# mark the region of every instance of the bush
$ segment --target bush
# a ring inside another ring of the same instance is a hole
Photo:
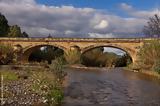
[[[55,75],[56,79],[57,79],[61,81],[62,81],[65,75],[65,72],[63,70],[63,65],[66,64],[66,60],[65,62],[63,55],[62,57],[58,57],[53,61],[52,62],[51,67],[50,65],[51,69]]]
[[[153,69],[151,68],[155,67],[157,71],[157,61],[159,61],[160,59],[160,41],[156,40],[154,40],[150,42],[145,42],[144,46],[140,49],[139,56],[139,60],[138,64],[139,64],[141,68],[148,69]]]
[[[68,52],[64,54],[64,56],[68,64],[76,64],[81,63],[80,59],[81,53],[79,51],[75,50],[72,50],[68,51]]]
[[[13,61],[14,55],[14,51],[11,45],[7,44],[5,44],[1,43],[0,46],[0,64],[7,64]]]
[[[63,100],[64,96],[62,90],[57,88],[53,88],[55,89],[51,89],[48,93],[46,97],[47,101],[48,99],[48,104],[51,105],[55,106],[56,105],[60,105],[62,100]]]
[[[126,66],[132,62],[129,60],[131,60],[129,55],[127,54],[126,54],[122,56],[115,54],[117,53],[108,52],[104,52],[103,49],[105,48],[101,47],[98,47],[100,48],[95,48],[85,52],[86,53],[83,53],[81,57],[82,63],[82,64],[86,66],[99,67],[121,67]]]
[[[160,74],[160,60],[158,60],[153,66],[153,70],[159,73],[157,74]]]
[[[57,57],[56,59],[52,61],[51,68],[55,71],[61,71],[63,67],[63,66],[65,63],[65,61],[63,57]]]

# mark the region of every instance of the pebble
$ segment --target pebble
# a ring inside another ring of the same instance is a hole
[[[29,88],[33,82],[31,81],[33,80],[26,79],[24,80],[20,79],[16,81],[9,82],[6,84],[5,85],[5,91],[8,92],[9,92],[13,95],[7,96],[9,97],[4,98],[4,104],[5,102],[4,106],[19,106],[23,105],[28,106],[35,103],[35,102],[40,103],[43,101],[43,103],[46,103],[46,99],[44,102],[42,96],[39,95],[31,91]]]

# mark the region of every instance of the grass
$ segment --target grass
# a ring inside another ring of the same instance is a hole
[[[1,71],[1,75],[3,75],[4,81],[11,81],[18,80],[18,76],[15,72],[7,71]]]
[[[14,81],[21,81],[25,79],[21,78],[20,80],[20,75],[26,75],[29,77],[24,81],[28,81],[28,85],[26,86],[27,90],[39,95],[40,96],[46,100],[46,104],[50,106],[55,106],[60,105],[64,97],[63,92],[61,81],[63,80],[59,78],[63,78],[59,74],[63,72],[59,70],[58,72],[54,73],[54,70],[52,69],[44,69],[46,68],[38,69],[31,69],[27,68],[29,69],[19,70],[11,70],[1,71],[1,75],[5,76],[4,77],[4,81],[7,82],[9,81],[10,82],[5,84],[11,84],[13,80]],[[4,96],[7,98],[11,96],[11,97],[15,94],[13,94],[9,91],[7,92],[5,92]],[[29,81],[32,80],[32,82]],[[57,68],[60,69],[62,68]],[[57,76],[58,74],[58,78]]]
[[[63,92],[63,87],[62,83],[64,79],[65,74],[64,73],[62,70],[63,68],[63,62],[61,58],[59,58],[50,66],[47,67],[49,68],[40,68],[42,69],[36,68],[28,68],[30,67],[23,69],[16,69],[4,71],[1,71],[1,73],[4,77],[4,80],[9,81],[11,81],[7,84],[11,84],[13,80],[14,81],[21,81],[25,80],[26,83],[27,81],[26,90],[31,91],[31,92],[39,95],[40,97],[45,98],[46,104],[50,106],[55,106],[60,105],[64,97]],[[6,92],[6,95],[10,95],[10,94]],[[26,85],[21,85],[24,86]]]
[[[31,89],[37,93],[40,93],[44,91],[42,90],[48,90],[50,85],[54,85],[55,83],[55,77],[53,73],[49,71],[37,70],[38,71],[34,71],[31,73],[31,77],[34,81],[33,85],[32,83],[32,88]]]
[[[55,61],[54,65],[48,70],[37,70],[29,72],[30,74],[31,72],[31,77],[34,81],[31,87],[32,91],[39,94],[44,97],[47,102],[47,104],[51,106],[55,106],[60,105],[64,97],[63,93],[62,84],[63,76],[62,65],[61,60],[56,60],[58,61]]]
[[[57,88],[53,88],[55,89],[51,89],[46,96],[46,97],[48,100],[48,104],[53,106],[60,105],[62,100],[63,100],[64,97],[63,94],[62,90]]]

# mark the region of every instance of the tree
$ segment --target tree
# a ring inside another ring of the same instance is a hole
[[[125,53],[127,54],[125,54],[121,56],[120,55],[116,62],[116,67],[122,67],[127,66],[132,63],[132,60],[129,54]]]
[[[155,14],[154,17],[149,18],[149,21],[148,21],[146,26],[144,26],[144,30],[143,31],[147,38],[148,37],[160,37],[160,16],[157,14]]]
[[[101,64],[99,59],[98,61],[99,56],[100,58],[103,53],[104,49],[103,47],[99,47],[97,48],[96,48],[89,50],[82,54],[81,59],[83,61],[81,61],[83,65],[90,66],[100,66]]]
[[[9,27],[8,22],[5,16],[0,13],[0,37],[29,37],[27,33],[25,32],[21,33],[21,28],[17,25],[10,26]]]
[[[27,38],[30,36],[25,32],[23,32],[22,35],[22,37]]]
[[[104,48],[102,47],[98,47],[100,48],[96,48],[89,50],[86,52],[82,54],[81,59],[83,61],[81,61],[83,65],[89,66],[104,67],[122,67],[127,65],[130,64],[131,60],[130,56],[127,54],[123,56],[117,55],[116,53],[108,52],[104,52]]]
[[[13,25],[15,26],[10,26],[9,30],[8,37],[21,37],[22,36],[20,27],[17,25]]]
[[[48,61],[49,64],[53,63],[52,62],[52,60],[57,59],[55,58],[59,57],[63,55],[63,50],[60,49],[56,47],[50,46],[44,46],[43,49],[39,48],[32,53],[31,54],[29,58],[29,61],[34,61],[39,62],[44,61]]]
[[[7,35],[9,28],[8,22],[4,15],[3,16],[0,12],[0,37],[5,37]]]

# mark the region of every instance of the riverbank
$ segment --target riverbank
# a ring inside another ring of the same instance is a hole
[[[67,65],[64,67],[69,68],[82,69],[85,71],[85,70],[88,71],[100,70],[101,71],[108,71],[106,70],[112,71],[109,69],[113,69],[115,68],[102,67],[87,67],[83,65],[79,64],[76,64],[72,65]]]
[[[100,67],[87,67],[83,65],[77,64],[73,65],[65,66],[68,68],[72,68],[81,69],[89,71],[89,70],[93,71],[94,70],[98,70],[98,69],[102,71],[105,71],[109,69],[113,69],[114,68]],[[160,79],[160,74],[159,74],[156,72],[148,70],[142,70],[136,69],[132,69],[128,67],[123,67],[123,69],[134,72],[138,72],[139,73],[144,74],[155,77],[156,78]]]
[[[151,76],[156,78],[160,80],[160,74],[157,73],[157,72],[149,70],[135,69],[130,68],[128,67],[124,67],[124,69],[130,71],[139,73]]]
[[[61,102],[63,98],[63,93],[62,80],[61,78],[60,80],[55,71],[49,68],[41,67],[40,69],[40,66],[31,67],[23,66],[25,67],[17,66],[3,66],[3,69],[2,67],[0,68],[1,78],[3,75],[3,86],[3,90],[1,93],[3,96],[3,105],[6,106],[17,106],[26,105],[39,106],[39,105],[43,106],[47,106],[51,104],[57,105],[57,104],[61,103]],[[59,72],[58,75],[60,74]],[[53,100],[54,98],[54,102]]]

